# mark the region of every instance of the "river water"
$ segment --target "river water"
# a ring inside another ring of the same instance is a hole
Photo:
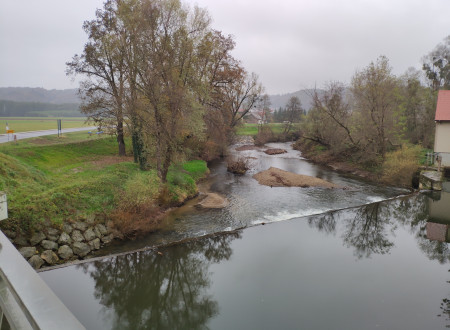
[[[449,325],[449,268],[450,254],[448,248],[450,213],[450,194],[419,194],[392,199],[406,191],[366,183],[351,177],[341,175],[308,162],[286,144],[274,144],[269,146],[289,149],[288,153],[276,156],[265,155],[261,150],[234,152],[252,159],[252,170],[242,177],[227,173],[224,162],[213,163],[211,176],[201,188],[222,194],[230,200],[229,206],[220,210],[196,210],[194,201],[170,214],[160,231],[142,239],[113,245],[108,252],[114,253],[143,248],[221,231],[231,233],[201,238],[187,243],[110,257],[40,273],[42,277],[82,323],[89,329],[356,329],[441,329]],[[339,189],[267,187],[260,185],[252,178],[253,174],[272,166],[301,174],[316,176],[347,188]],[[231,231],[242,226],[247,229]]]

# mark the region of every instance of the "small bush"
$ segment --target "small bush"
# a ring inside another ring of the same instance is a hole
[[[125,238],[132,239],[150,232],[152,232],[158,229],[161,222],[163,213],[162,213],[160,208],[152,204],[150,205],[146,205],[140,209],[139,213],[119,209],[114,211],[111,216],[115,229]]]
[[[274,134],[269,126],[262,126],[259,130],[254,140],[255,145],[260,146],[264,145],[265,143],[273,141],[274,137]]]
[[[385,160],[382,166],[382,181],[389,184],[397,185],[407,187],[411,187],[414,174],[417,170],[419,165],[419,160],[421,149],[419,146],[409,146],[403,145],[401,149],[391,152],[386,154]]]
[[[245,174],[248,169],[249,169],[249,165],[247,160],[242,158],[240,158],[236,160],[230,160],[227,165],[227,170],[232,173],[241,175]]]
[[[216,143],[214,141],[208,140],[203,145],[202,151],[201,151],[200,155],[202,159],[206,161],[210,161],[218,158],[223,154],[225,149],[226,149],[226,146],[223,146]]]

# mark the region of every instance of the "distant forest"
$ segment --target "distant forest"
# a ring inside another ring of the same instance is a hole
[[[0,88],[0,117],[86,117],[79,110],[80,101],[77,93],[77,89],[54,90],[49,90],[42,88],[18,87],[9,87],[5,88]],[[275,95],[269,95],[270,101],[270,108],[277,111],[284,110],[289,100],[293,96],[297,96],[301,103],[302,108],[307,111],[312,107],[312,90],[301,90],[291,93]]]
[[[0,88],[0,117],[84,117],[79,108],[80,101],[77,95],[77,89],[55,90],[48,90],[41,88],[15,87],[10,87],[6,88]]]
[[[79,110],[79,104],[55,104],[49,103],[27,102],[19,102],[0,100],[0,117],[86,117]]]

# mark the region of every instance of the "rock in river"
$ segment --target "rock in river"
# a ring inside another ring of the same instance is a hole
[[[227,199],[224,197],[216,193],[207,193],[205,198],[200,201],[199,203],[195,205],[198,208],[222,208],[226,207],[229,203]]]

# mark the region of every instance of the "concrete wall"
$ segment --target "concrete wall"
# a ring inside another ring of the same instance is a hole
[[[434,152],[443,153],[441,154],[442,160],[442,166],[450,166],[450,122],[436,122],[435,144],[434,148]]]

